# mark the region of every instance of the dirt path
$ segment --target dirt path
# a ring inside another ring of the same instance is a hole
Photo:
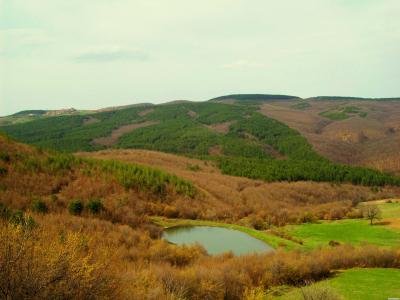
[[[150,126],[158,124],[160,122],[152,121],[144,121],[146,122],[132,124],[124,125],[112,131],[111,135],[106,137],[97,138],[93,140],[93,143],[99,145],[106,146],[108,147],[113,145],[118,142],[118,139],[123,135],[132,131],[136,129]]]

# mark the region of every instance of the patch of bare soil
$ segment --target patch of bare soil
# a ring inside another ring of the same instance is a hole
[[[84,127],[86,125],[88,125],[100,122],[100,120],[90,116],[88,118],[84,119],[83,123]]]
[[[229,129],[231,125],[235,123],[235,121],[227,121],[229,122],[218,123],[210,125],[206,125],[207,128],[218,133],[225,134],[229,132]]]
[[[388,219],[385,219],[386,223],[387,221],[388,223],[387,225],[392,228],[396,229],[400,229],[400,218],[392,218]]]
[[[196,118],[197,117],[197,113],[194,111],[189,110],[187,113],[187,115],[191,117],[192,118]]]
[[[146,109],[138,113],[139,116],[143,116],[142,117],[147,115],[154,111],[154,109],[152,108],[148,108],[150,109]]]
[[[217,145],[210,147],[208,150],[209,155],[214,155],[219,156],[223,154],[223,151],[221,146],[220,145]]]
[[[111,135],[106,137],[97,138],[93,140],[93,143],[99,145],[106,146],[108,147],[113,145],[118,142],[118,140],[121,136],[134,130],[140,128],[151,126],[159,123],[160,122],[152,121],[144,121],[146,122],[132,124],[124,125],[112,131]]]

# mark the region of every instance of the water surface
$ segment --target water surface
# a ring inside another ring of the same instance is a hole
[[[186,244],[186,245],[198,243],[204,247],[210,255],[218,254],[230,251],[237,255],[266,252],[273,251],[273,248],[261,241],[248,235],[248,234],[236,230],[220,227],[198,226],[180,226],[166,229],[164,232],[163,237],[170,242],[176,244],[181,245]]]

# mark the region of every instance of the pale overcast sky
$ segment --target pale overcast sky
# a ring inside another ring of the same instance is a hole
[[[202,100],[229,93],[268,93],[291,94],[305,97],[320,95],[346,95],[370,97],[389,97],[400,96],[400,0],[173,0],[0,0],[0,116],[25,109],[52,109],[70,107],[84,109],[144,102],[156,103],[179,99]]]

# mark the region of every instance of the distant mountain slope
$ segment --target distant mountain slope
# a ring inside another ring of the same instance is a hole
[[[175,104],[133,107],[110,111],[81,115],[64,116],[41,119],[26,123],[1,127],[5,132],[22,141],[44,147],[65,151],[90,151],[103,149],[107,147],[148,149],[194,156],[201,156],[206,159],[216,161],[220,169],[227,174],[271,181],[284,180],[293,181],[304,180],[338,182],[348,182],[365,185],[400,185],[400,179],[371,170],[334,164],[315,152],[313,148],[299,132],[278,121],[265,116],[258,112],[260,106],[241,102],[234,105],[230,104],[210,102],[180,102]],[[304,103],[299,100],[291,100],[291,103]],[[349,113],[354,113],[351,109]]]
[[[380,101],[351,100],[347,99],[294,101],[281,102],[277,101],[263,104],[261,108],[262,113],[269,117],[276,119],[299,131],[313,146],[318,153],[334,161],[347,164],[367,166],[400,174],[400,101]]]
[[[230,95],[226,95],[211,99],[209,101],[215,102],[226,103],[238,103],[243,102],[248,103],[259,104],[266,101],[281,100],[290,100],[301,99],[300,97],[287,95],[283,95],[263,94],[234,94]]]
[[[336,101],[351,101],[355,100],[370,101],[399,101],[400,99],[400,97],[386,98],[367,98],[359,97],[341,96],[316,96],[318,97],[313,97],[306,99],[309,100],[317,100]]]
[[[47,113],[47,110],[23,110],[25,111],[21,111],[14,114],[11,116],[21,116],[38,115],[43,115]]]

